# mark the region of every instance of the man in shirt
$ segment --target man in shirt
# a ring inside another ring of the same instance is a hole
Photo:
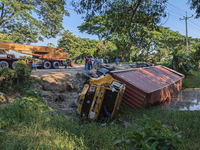
[[[95,65],[95,69],[97,69],[98,65],[98,60],[95,56],[95,63],[94,61]]]
[[[64,67],[67,68],[67,61],[62,65],[66,66]]]
[[[116,65],[117,69],[118,68],[118,64],[119,62],[118,58],[115,59]]]
[[[85,70],[89,69],[88,68],[88,62],[87,64],[88,60],[87,55],[85,58]]]
[[[108,64],[108,60],[109,59],[105,58],[105,64]]]
[[[101,58],[100,61],[100,65],[103,65],[103,58]]]
[[[92,69],[91,68],[91,61],[89,57],[88,58],[87,62],[88,70]]]

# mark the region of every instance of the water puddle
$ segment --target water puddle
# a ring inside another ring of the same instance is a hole
[[[184,111],[187,111],[200,110],[200,88],[187,88],[189,89],[185,89],[181,91],[170,100],[162,103],[161,106],[161,108],[168,109],[176,109]]]

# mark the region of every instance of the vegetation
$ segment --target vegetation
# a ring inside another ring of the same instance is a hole
[[[9,68],[4,68],[0,70],[0,91],[5,92],[3,93],[13,92],[14,90],[18,90],[23,91],[23,89],[29,87],[32,81],[30,76],[31,74],[31,70],[27,69],[27,67],[26,62],[18,60],[16,64],[15,69],[14,71]]]
[[[78,1],[72,0],[72,4],[77,12],[83,15],[84,23],[78,27],[80,31],[99,36],[99,40],[93,40],[77,37],[69,31],[63,31],[63,17],[69,15],[66,9],[66,2],[62,0],[41,1],[35,0],[2,0],[0,3],[0,41],[6,42],[25,43],[33,43],[48,38],[55,37],[61,32],[61,37],[58,43],[58,47],[64,47],[72,59],[75,58],[81,63],[85,55],[96,57],[108,57],[112,63],[113,58],[118,57],[123,62],[151,61],[157,64],[162,64],[187,75],[183,82],[183,87],[200,87],[200,50],[199,39],[189,38],[190,51],[189,52],[190,57],[186,56],[185,36],[160,25],[162,17],[166,17],[165,10],[167,0],[137,0],[133,1],[115,0],[106,0],[102,1],[90,0],[82,0]],[[31,78],[31,71],[27,67],[24,61],[18,61],[14,71],[7,68],[0,69],[0,96],[6,94],[13,93],[16,91],[20,92],[21,96],[11,104],[8,103],[0,105],[0,149],[92,149],[126,149],[130,148],[139,149],[199,149],[200,141],[200,113],[197,111],[192,112],[186,111],[166,110],[156,107],[147,109],[133,110],[122,107],[115,117],[112,121],[108,120],[95,122],[78,118],[75,113],[69,116],[64,116],[51,109],[43,100],[39,91],[30,90],[29,87],[33,81]],[[197,19],[200,15],[199,2],[193,0],[189,1],[191,9],[195,9]],[[124,122],[130,123],[131,127],[124,127]],[[54,47],[52,43],[48,43],[48,47]]]
[[[135,121],[135,119],[144,119],[142,114],[144,114],[151,119],[161,120],[165,124],[173,128],[166,131],[164,135],[169,136],[174,133],[174,144],[180,146],[180,149],[199,149],[200,134],[199,120],[200,114],[197,112],[184,112],[169,110],[164,110],[157,108],[134,110],[121,108],[117,115],[113,121],[108,121],[105,123],[82,120],[82,122],[76,115],[64,116],[56,113],[44,103],[39,92],[28,90],[26,94],[12,104],[7,104],[0,107],[0,149],[127,149],[127,144],[123,143],[115,145],[117,139],[126,139],[128,135],[133,136],[133,131],[136,131],[136,136],[142,129],[146,130],[142,134],[150,134],[149,131],[157,131],[156,126],[142,126],[142,123],[153,123],[148,119],[141,122]],[[180,132],[184,142],[180,145],[175,141],[179,139],[174,132]],[[124,121],[131,123],[131,127],[127,128],[122,125]],[[158,120],[158,128],[165,130],[165,126],[161,127]],[[159,144],[162,144],[159,139]],[[171,143],[170,140],[166,143]],[[158,139],[162,137],[157,136]]]
[[[199,18],[200,16],[200,2],[196,0],[191,0],[187,2],[190,4],[190,8],[193,9],[197,10],[196,11],[196,18]]]
[[[66,3],[62,0],[41,1],[35,0],[28,0],[24,1],[18,0],[2,0],[0,3],[0,26],[1,30],[0,35],[2,34],[6,36],[0,36],[0,41],[20,43],[29,43],[38,42],[39,40],[43,40],[43,38],[49,38],[54,37],[59,33],[62,31],[63,27],[62,22],[63,22],[63,18],[64,16],[68,16],[69,14],[65,8]]]
[[[160,149],[179,149],[182,142],[182,139],[180,133],[177,133],[172,130],[172,128],[166,125],[162,124],[160,120],[153,120],[153,121],[145,115],[144,114],[144,119],[140,119],[136,120],[139,121],[138,125],[141,125],[137,128],[139,129],[132,129],[132,131],[128,132],[124,139],[121,141],[119,142],[122,142],[128,145],[129,148],[138,149],[150,150],[155,149],[153,150]]]
[[[200,77],[200,72],[194,71],[189,71],[189,75],[183,80],[183,87],[190,88],[200,88],[200,79],[199,81]]]

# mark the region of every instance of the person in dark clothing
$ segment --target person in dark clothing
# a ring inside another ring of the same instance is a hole
[[[95,69],[97,69],[98,65],[98,58],[95,57],[95,63],[94,61],[95,65]]]
[[[87,62],[88,66],[88,70],[92,69],[91,68],[91,61],[89,57],[88,58]]]
[[[107,63],[109,62],[107,58],[105,58],[105,64],[109,64]]]
[[[86,55],[85,60],[85,70],[89,69],[88,68],[88,59]]]

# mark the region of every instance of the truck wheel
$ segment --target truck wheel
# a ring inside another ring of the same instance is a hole
[[[51,67],[51,63],[49,61],[45,61],[44,64],[44,68],[46,69],[50,69]]]
[[[15,60],[12,64],[12,69],[15,69],[16,62]]]
[[[9,68],[9,64],[5,61],[1,61],[0,64],[0,69],[3,68]]]
[[[54,69],[58,69],[60,65],[61,64],[57,61],[53,62],[53,67]]]

